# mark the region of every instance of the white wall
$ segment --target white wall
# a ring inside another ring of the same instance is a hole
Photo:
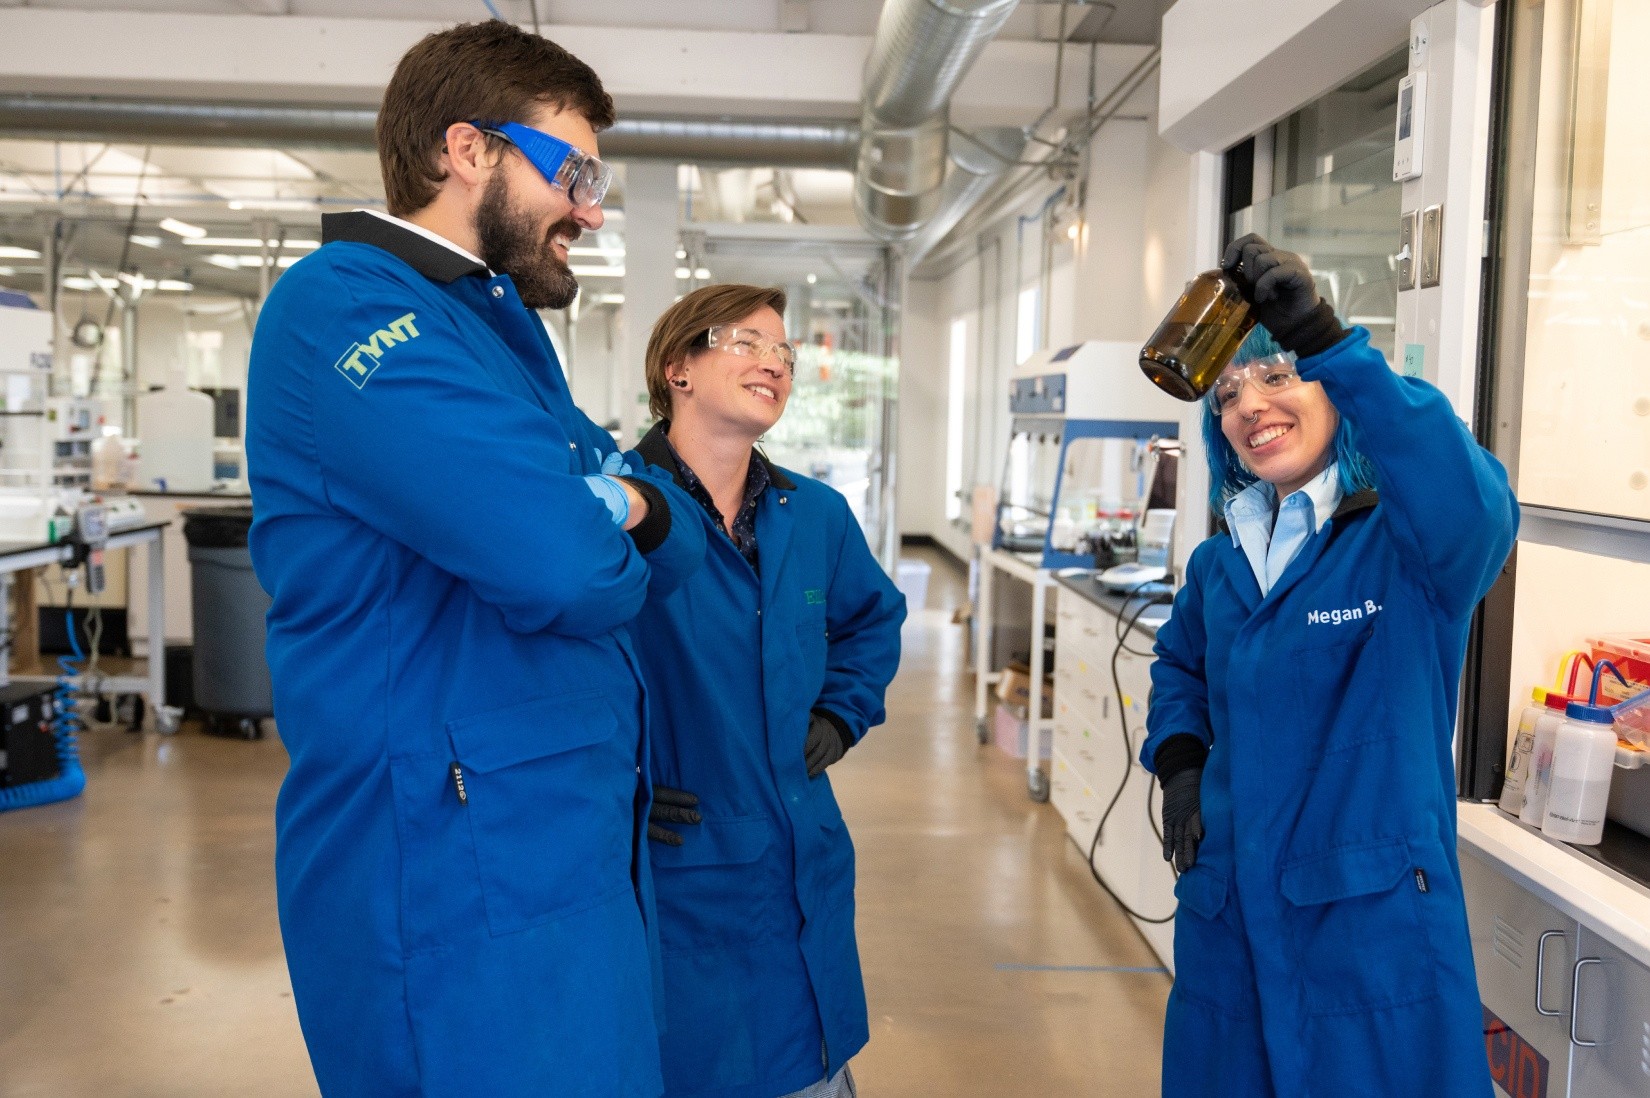
[[[972,452],[964,470],[965,490],[976,483],[996,484],[1008,439],[1007,380],[1014,367],[1017,301],[1020,290],[1039,282],[1040,230],[1037,223],[1024,225],[1019,272],[1015,270],[1017,217],[1034,214],[1055,187],[1052,183],[1032,192],[979,234],[961,261],[935,278],[911,279],[905,318],[905,353],[901,364],[900,523],[901,533],[933,536],[959,553],[967,553],[967,531],[953,529],[945,518],[945,427],[949,386],[949,331],[951,320],[961,317],[968,327],[964,438]],[[1191,276],[1216,258],[1197,254],[1193,242],[1193,159],[1158,138],[1155,117],[1142,121],[1114,120],[1097,133],[1089,167],[1086,220],[1076,243],[1057,235],[1049,287],[1048,329],[1042,344],[1058,346],[1089,339],[1144,341]],[[980,310],[982,277],[986,309]]]

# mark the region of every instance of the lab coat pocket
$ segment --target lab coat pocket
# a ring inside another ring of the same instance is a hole
[[[1255,1000],[1249,977],[1248,946],[1228,904],[1229,880],[1224,874],[1200,862],[1178,878],[1174,890],[1178,903],[1174,940],[1176,992],[1223,1013],[1241,1012]]]
[[[1291,906],[1285,911],[1288,943],[1304,988],[1307,1011],[1316,1014],[1346,1014],[1430,999],[1437,993],[1433,948],[1421,916],[1422,889],[1407,842],[1400,838],[1343,847],[1295,859],[1282,866],[1281,891]]]
[[[681,827],[684,843],[678,847],[649,843],[663,946],[668,950],[715,948],[747,943],[762,936],[769,926],[780,883],[773,867],[765,857],[773,840],[773,826],[765,815],[721,817],[706,815],[700,824]]]
[[[1386,717],[1381,691],[1385,684],[1380,635],[1374,622],[1365,622],[1353,635],[1327,643],[1296,647],[1288,653],[1295,705],[1278,729],[1289,742],[1276,744],[1277,749],[1315,763],[1325,755],[1392,738],[1396,735],[1396,725]]]
[[[816,616],[809,614],[797,627],[797,672],[802,684],[800,698],[808,704],[815,700],[823,688],[828,646],[828,634],[823,613]]]
[[[451,721],[446,726],[464,787],[463,809],[470,823],[489,930],[495,935],[506,934],[601,903],[629,884],[634,827],[635,745],[618,743],[618,721],[599,690],[540,698]]]

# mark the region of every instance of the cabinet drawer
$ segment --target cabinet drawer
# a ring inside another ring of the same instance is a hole
[[[1075,766],[1056,749],[1052,758],[1050,799],[1065,822],[1068,835],[1086,852],[1105,806],[1090,784],[1084,780]]]

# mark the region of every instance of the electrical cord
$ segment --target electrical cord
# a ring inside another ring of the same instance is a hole
[[[1150,607],[1172,602],[1172,595],[1155,594],[1148,597],[1126,617],[1118,615],[1117,643],[1109,663],[1118,707],[1124,754],[1124,771],[1123,776],[1097,826],[1088,851],[1088,868],[1096,883],[1130,916],[1143,923],[1158,925],[1172,922],[1178,911],[1178,906],[1165,917],[1151,917],[1137,911],[1120,897],[1105,881],[1095,865],[1095,858],[1105,827],[1122,796],[1132,775],[1134,761],[1125,700],[1117,665],[1118,660],[1123,651],[1149,656],[1127,647],[1126,640],[1128,633]],[[1147,797],[1148,821],[1161,846],[1162,835],[1151,809],[1155,790],[1149,785]],[[1137,593],[1146,584],[1141,584],[1131,589],[1125,600]]]

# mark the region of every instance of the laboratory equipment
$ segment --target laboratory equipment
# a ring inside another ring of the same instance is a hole
[[[104,508],[95,502],[79,506],[75,514],[73,539],[77,554],[69,566],[84,565],[86,572],[86,590],[89,595],[101,595],[106,588],[105,555],[109,531]]]
[[[1536,722],[1547,711],[1544,703],[1547,692],[1544,688],[1538,687],[1532,690],[1532,704],[1526,707],[1521,713],[1512,751],[1498,803],[1503,810],[1515,815],[1522,812],[1526,780],[1529,770]]]
[[[1196,401],[1208,392],[1256,323],[1234,277],[1217,268],[1197,275],[1138,354],[1139,367],[1158,388],[1181,401]]]
[[[1135,348],[1128,343],[1091,341],[1062,348],[1045,350],[1028,358],[1016,371],[1010,383],[1011,437],[997,504],[993,547],[1037,556],[1043,568],[1090,567],[1095,562],[1097,537],[1108,544],[1134,540],[1133,515],[1146,494],[1154,442],[1177,438],[1179,410],[1139,384],[1134,375]]]
[[[1601,675],[1607,668],[1621,680],[1622,676],[1608,660],[1597,661],[1588,700],[1571,702],[1556,730],[1550,787],[1544,809],[1542,830],[1549,837],[1579,845],[1597,845],[1602,839],[1615,757],[1614,714],[1608,705],[1598,705]]]
[[[1537,719],[1533,735],[1529,771],[1525,780],[1524,803],[1519,815],[1520,821],[1535,827],[1541,827],[1551,786],[1553,757],[1558,727],[1564,718],[1564,712],[1571,698],[1555,691],[1547,694],[1543,702],[1548,710]]]
[[[0,687],[0,789],[16,788],[56,778],[60,772],[59,752],[51,724],[51,685],[15,683]]]
[[[214,432],[215,404],[210,396],[187,388],[181,370],[174,370],[166,388],[143,394],[136,399],[137,431],[142,440],[139,459],[138,482],[146,489],[183,493],[198,493],[210,490],[214,480]]]

